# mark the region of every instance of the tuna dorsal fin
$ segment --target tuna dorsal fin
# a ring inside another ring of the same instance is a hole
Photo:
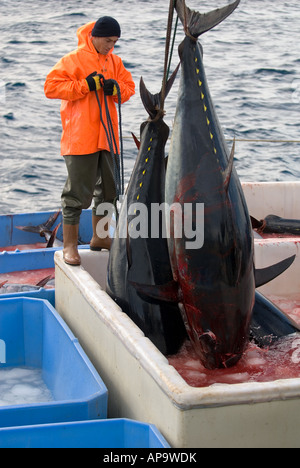
[[[228,192],[229,184],[230,182],[233,169],[234,160],[235,150],[235,138],[233,144],[233,145],[229,159],[228,165],[226,170],[223,172],[224,182],[224,187],[226,192]]]
[[[140,83],[140,93],[143,104],[146,110],[152,119],[156,118],[157,113],[160,108],[161,104],[161,98],[162,92],[155,94],[150,93],[147,88],[144,82],[143,78],[141,78]],[[175,80],[178,71],[181,64],[179,64],[168,81],[166,87],[166,93],[165,98],[166,98]]]
[[[262,269],[255,270],[255,278],[256,288],[257,288],[266,284],[270,282],[279,276],[287,270],[293,263],[296,257],[296,255],[293,256],[288,258],[272,266]]]
[[[200,13],[192,10],[185,6],[185,1],[181,0],[176,0],[176,10],[181,21],[185,26],[185,22],[189,33],[196,38],[202,34],[216,26],[224,20],[239,6],[240,0],[236,0],[235,2],[224,7],[210,12],[205,14]]]

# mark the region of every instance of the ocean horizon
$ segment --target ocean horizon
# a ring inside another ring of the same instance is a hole
[[[148,120],[139,95],[139,83],[141,76],[152,93],[160,92],[163,77],[164,53],[169,2],[158,0],[102,0],[101,5],[95,1],[68,0],[51,2],[44,0],[26,1],[8,0],[0,4],[0,145],[1,214],[54,210],[59,209],[61,192],[66,178],[65,164],[60,152],[61,123],[60,118],[60,101],[46,99],[43,89],[46,76],[61,57],[77,47],[76,31],[79,27],[104,15],[114,16],[121,24],[122,36],[115,50],[131,73],[136,84],[136,95],[122,107],[124,147],[125,183],[129,180],[138,151],[131,137],[131,132],[139,136],[141,122]],[[223,23],[199,38],[204,50],[204,63],[211,93],[228,145],[236,138],[235,166],[242,182],[300,181],[299,145],[300,70],[299,46],[300,40],[300,5],[298,1],[276,2],[269,0],[242,0],[237,10]],[[172,134],[179,83],[178,77],[165,105],[165,120]],[[187,6],[205,13],[230,1],[187,0]],[[184,37],[183,28],[179,24],[172,59],[172,71],[179,61],[177,48]]]

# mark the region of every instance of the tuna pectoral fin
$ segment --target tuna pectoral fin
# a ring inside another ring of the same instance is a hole
[[[129,282],[136,290],[140,297],[148,302],[164,302],[179,303],[179,293],[178,282],[173,281],[163,285],[145,285],[133,282]]]
[[[237,0],[231,4],[219,9],[213,11],[206,14],[202,14],[198,12],[192,10],[185,6],[185,2],[182,0],[177,0],[176,5],[176,9],[179,17],[184,26],[186,26],[189,32],[192,36],[196,38],[202,34],[216,26],[224,20],[239,6],[240,0]]]
[[[293,256],[288,258],[270,267],[262,269],[256,270],[255,271],[255,276],[256,288],[260,287],[268,283],[278,277],[290,267],[294,261],[296,257],[296,255]]]

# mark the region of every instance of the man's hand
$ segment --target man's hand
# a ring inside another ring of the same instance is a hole
[[[104,94],[107,96],[113,96],[117,95],[117,88],[115,84],[114,80],[109,79],[104,81],[103,88]]]
[[[96,71],[92,73],[86,78],[86,80],[90,91],[98,91],[102,87],[100,79],[100,77],[97,73]]]

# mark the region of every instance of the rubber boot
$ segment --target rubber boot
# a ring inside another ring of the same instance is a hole
[[[66,264],[74,266],[78,266],[81,264],[81,260],[80,256],[78,252],[78,239],[79,225],[69,225],[63,224],[63,240],[64,242],[63,257]]]
[[[99,228],[98,223],[105,217],[101,216],[97,216],[93,215],[92,217],[93,235],[93,236],[90,243],[90,250],[95,251],[100,251],[104,249],[110,250],[112,241],[109,235],[108,231],[109,227],[109,223],[105,223],[107,224],[102,228],[103,234],[100,238],[97,234],[97,226],[98,228],[98,234],[100,234],[99,232]]]

